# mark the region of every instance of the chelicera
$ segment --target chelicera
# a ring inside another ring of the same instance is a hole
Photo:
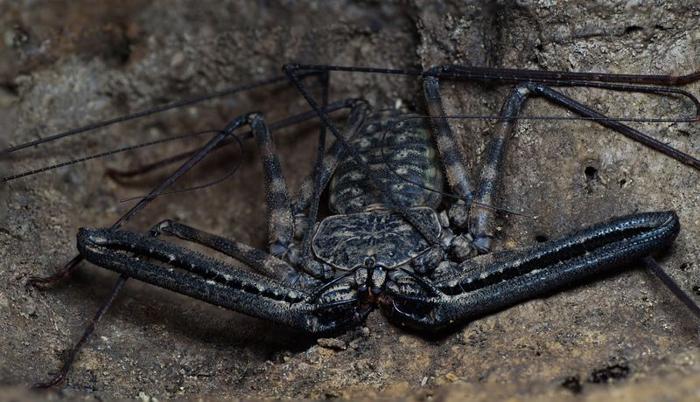
[[[611,119],[553,89],[552,86],[586,86],[617,90],[686,96],[698,107],[695,96],[673,87],[700,80],[700,73],[679,77],[550,72],[446,66],[420,71],[328,66],[287,65],[284,69],[288,79],[300,91],[322,123],[316,165],[294,199],[290,196],[264,115],[253,113],[238,116],[113,226],[106,229],[82,229],[77,236],[80,254],[58,276],[64,276],[83,259],[121,274],[114,293],[130,277],[245,314],[286,325],[315,336],[337,333],[362,323],[370,311],[378,307],[387,318],[398,325],[425,332],[442,331],[531,298],[538,297],[637,261],[643,261],[697,314],[698,308],[650,257],[671,244],[681,228],[674,211],[648,212],[614,218],[557,240],[546,241],[530,249],[495,253],[490,260],[476,257],[491,252],[495,235],[496,195],[508,140],[514,129],[521,109],[529,97],[539,96],[672,157],[693,168],[700,169],[700,161],[647,136],[617,120]],[[161,193],[212,150],[232,140],[245,126],[251,130],[262,158],[266,192],[269,247],[265,251],[170,220],[159,222],[146,234],[118,230],[120,224]],[[444,112],[440,91],[440,80],[479,80],[515,84],[504,103],[492,132],[476,186],[472,184],[461,145]],[[333,71],[413,75],[421,77],[429,118],[403,111],[375,109],[360,98],[328,104],[329,75]],[[233,257],[251,269],[246,271],[162,239],[170,235]],[[326,90],[320,103],[311,97],[304,84],[308,76],[318,77]],[[341,131],[328,117],[329,110],[350,108],[349,118]],[[328,192],[331,215],[318,220],[318,210],[322,192]],[[93,329],[89,329],[71,354],[63,370],[49,385],[62,381],[78,348]],[[326,130],[336,138],[332,146],[325,148]],[[114,298],[96,315],[95,323]]]

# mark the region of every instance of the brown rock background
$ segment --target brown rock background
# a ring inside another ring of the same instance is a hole
[[[284,62],[424,68],[443,63],[580,71],[684,74],[700,69],[700,8],[695,1],[674,1],[651,7],[637,2],[560,3],[555,1],[487,2],[426,1],[394,2],[133,2],[41,2],[0,4],[0,144],[17,144],[66,128],[277,73]],[[400,398],[454,400],[602,400],[695,400],[700,384],[699,324],[652,276],[641,270],[631,270],[547,298],[532,301],[476,321],[447,337],[426,340],[400,331],[373,313],[364,328],[320,344],[285,329],[131,281],[80,356],[61,395],[70,398],[273,397]],[[0,381],[10,399],[33,396],[22,388],[58,369],[64,354],[107,294],[115,276],[86,264],[72,282],[45,293],[24,288],[28,276],[49,274],[74,254],[74,235],[80,226],[107,226],[132,204],[121,200],[144,194],[164,175],[157,173],[121,184],[106,177],[106,168],[134,167],[196,145],[193,140],[123,154],[6,183],[0,187]],[[539,237],[555,238],[587,224],[635,211],[676,209],[684,228],[662,263],[684,289],[699,292],[700,174],[586,121],[522,121],[508,151],[502,206],[533,216],[502,219],[499,247],[528,247]],[[266,241],[261,174],[253,148],[246,147],[242,159],[235,150],[224,152],[182,182],[183,187],[225,176],[234,160],[243,160],[236,177],[204,190],[160,198],[128,226],[140,230],[171,216],[205,229],[260,246]],[[213,101],[21,152],[0,164],[2,176],[130,144],[221,125],[236,114],[260,109],[273,119],[306,109],[294,91],[281,88]],[[420,102],[419,84],[411,79],[334,74],[332,98],[362,95],[377,105]],[[569,94],[613,116],[671,116],[690,110],[671,99],[569,88]],[[449,113],[493,114],[499,107],[508,88],[461,84],[445,86]],[[309,169],[315,145],[312,124],[308,130],[288,130],[277,142],[292,189]],[[641,124],[644,130],[688,153],[700,155],[698,124]],[[456,121],[475,172],[488,135],[486,121]],[[542,101],[530,101],[526,113],[540,115],[566,114]],[[700,83],[685,88],[700,94]]]

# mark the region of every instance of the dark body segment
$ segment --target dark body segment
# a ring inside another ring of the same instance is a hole
[[[425,118],[409,114],[403,114],[395,110],[387,110],[378,112],[369,117],[361,131],[350,143],[356,149],[372,171],[377,172],[380,180],[392,191],[392,196],[399,205],[405,207],[425,206],[436,209],[441,201],[441,194],[430,189],[441,191],[443,187],[443,177],[437,152],[434,146],[429,125]],[[329,188],[331,210],[340,214],[363,212],[368,206],[381,203],[382,197],[373,187],[362,170],[350,156],[340,162]]]
[[[413,226],[398,215],[385,210],[375,210],[368,212],[327,217],[320,225],[313,240],[314,252],[318,258],[340,270],[349,270],[362,266],[367,257],[372,257],[376,266],[388,269],[393,269],[405,264],[428,249],[430,245]],[[435,237],[439,236],[441,228],[434,210],[426,207],[412,208],[408,211],[417,221],[422,222],[432,231]]]

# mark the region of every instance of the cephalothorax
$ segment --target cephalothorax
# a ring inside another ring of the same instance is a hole
[[[670,245],[681,227],[673,211],[642,213],[621,217],[588,228],[563,239],[546,242],[528,250],[500,252],[487,261],[472,257],[490,252],[495,233],[494,199],[507,143],[522,107],[528,98],[537,95],[699,169],[699,161],[572,100],[547,85],[593,86],[620,90],[683,95],[698,103],[695,97],[679,89],[647,86],[684,84],[700,79],[700,73],[682,77],[639,76],[487,69],[445,66],[423,72],[347,67],[287,65],[284,71],[321,119],[323,126],[315,169],[302,186],[297,197],[292,201],[263,116],[253,112],[236,118],[160,186],[110,229],[82,229],[78,236],[79,257],[122,274],[121,283],[131,277],[246,314],[287,325],[310,334],[330,334],[361,323],[375,306],[394,323],[423,331],[442,330],[508,306],[574,284],[605,271],[646,258]],[[270,245],[267,252],[168,220],[155,225],[147,235],[117,230],[122,221],[164,190],[193,165],[247,124],[250,128],[261,152],[265,176]],[[394,110],[374,110],[364,101],[351,99],[340,103],[352,111],[342,132],[327,118],[328,104],[319,105],[307,92],[301,79],[314,74],[327,83],[330,71],[422,75],[429,118]],[[460,143],[444,116],[438,80],[493,80],[516,83],[504,104],[489,143],[476,187],[471,184]],[[167,235],[197,243],[237,259],[253,271],[245,271],[156,237]],[[327,190],[331,215],[317,220],[320,195]],[[337,141],[325,150],[325,129],[330,130]]]

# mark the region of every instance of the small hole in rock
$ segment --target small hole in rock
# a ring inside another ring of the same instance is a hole
[[[595,167],[591,166],[587,166],[584,170],[585,175],[588,180],[592,180],[596,178],[597,176],[597,170]]]
[[[548,239],[547,235],[539,234],[535,236],[535,240],[540,243],[546,242]]]
[[[605,368],[596,370],[591,373],[589,377],[588,382],[595,383],[609,383],[626,378],[629,374],[630,370],[627,365],[619,364],[615,364]]]
[[[619,184],[620,188],[622,188],[627,184],[627,180],[623,178],[619,180]]]
[[[692,287],[692,291],[697,295],[700,296],[700,286],[698,285],[696,285]]]
[[[579,378],[578,376],[570,376],[572,377],[568,377],[562,382],[561,386],[565,388],[572,392],[572,393],[577,394],[581,393],[583,388]]]
[[[636,32],[644,30],[643,29],[643,27],[639,26],[632,25],[625,28],[625,33],[628,34]]]
[[[6,90],[9,93],[16,96],[19,95],[19,85],[13,82],[1,82],[0,85],[0,89]]]

